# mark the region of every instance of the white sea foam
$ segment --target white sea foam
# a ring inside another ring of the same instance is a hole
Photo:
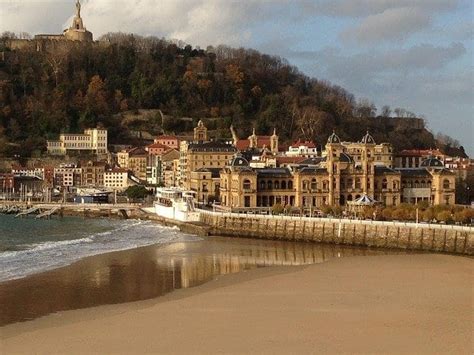
[[[0,282],[24,277],[36,273],[64,266],[85,257],[108,252],[128,249],[155,244],[200,240],[200,238],[181,233],[178,228],[161,226],[149,221],[127,220],[128,221],[113,222],[113,229],[84,236],[80,235],[80,231],[75,232],[82,238],[24,244],[20,246],[22,250],[12,251],[7,251],[0,253]]]

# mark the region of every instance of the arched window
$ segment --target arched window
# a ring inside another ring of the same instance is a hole
[[[302,184],[303,191],[304,190],[308,190],[309,186],[309,182],[308,180],[304,180]]]
[[[450,181],[448,179],[444,179],[443,182],[443,188],[445,189],[449,189],[450,187]]]
[[[415,188],[418,188],[419,186],[419,181],[417,180],[415,180],[414,185]]]
[[[324,180],[323,183],[323,189],[326,190],[327,190],[329,186],[329,182],[328,180]]]
[[[266,182],[263,180],[261,181],[260,182],[260,188],[261,190],[265,190],[266,186]]]
[[[425,180],[421,180],[420,185],[420,187],[425,187]]]
[[[347,179],[347,187],[348,189],[352,189],[353,187],[353,182],[352,178],[348,178],[350,179]]]
[[[243,182],[243,188],[244,190],[248,190],[251,189],[251,184],[250,180],[246,179]]]
[[[317,182],[315,178],[314,177],[311,181],[311,188],[312,190],[316,190],[317,188]]]
[[[281,184],[281,189],[284,189],[284,191],[287,187],[286,181],[282,181]]]
[[[398,182],[397,181],[393,181],[393,188],[395,191],[398,187]]]
[[[353,199],[352,195],[350,193],[347,197],[347,201],[352,201]]]
[[[382,189],[387,189],[387,179],[383,179],[382,184]]]
[[[274,187],[275,189],[279,189],[280,188],[280,184],[278,180],[277,179],[274,183]]]
[[[267,187],[270,191],[273,187],[273,184],[271,180],[270,179],[267,183]]]
[[[290,179],[290,181],[288,181],[288,189],[293,189],[293,183]]]

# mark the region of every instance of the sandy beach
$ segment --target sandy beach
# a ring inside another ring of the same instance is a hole
[[[332,259],[325,263],[308,266],[260,268],[219,277],[198,287],[178,290],[161,297],[145,301],[103,306],[57,313],[28,322],[11,324],[0,328],[0,352],[7,354],[18,353],[62,354],[109,353],[285,353],[446,353],[467,354],[473,351],[473,260],[461,257],[423,254],[415,255],[358,256]]]

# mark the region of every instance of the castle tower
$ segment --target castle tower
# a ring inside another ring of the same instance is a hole
[[[64,31],[64,35],[67,39],[77,41],[93,41],[93,37],[92,33],[88,31],[84,26],[83,21],[81,17],[81,5],[79,0],[76,0],[76,13],[73,19],[72,25],[68,29]]]
[[[200,142],[208,141],[207,130],[202,121],[203,120],[199,120],[197,127],[194,128],[194,141],[202,141]]]
[[[360,143],[362,144],[361,151],[362,149],[361,159],[363,174],[362,184],[362,188],[364,193],[370,196],[374,196],[375,171],[374,167],[375,147],[376,144],[374,138],[370,134],[368,130],[366,134],[362,139]]]
[[[329,187],[329,195],[328,204],[332,206],[333,205],[338,205],[340,202],[340,161],[341,153],[343,153],[343,147],[339,138],[333,130],[332,135],[328,139],[326,146],[326,168],[328,172],[329,176],[328,189]]]
[[[237,145],[239,139],[235,130],[232,124],[230,127],[230,129],[233,141],[234,146],[238,146]]]
[[[250,149],[255,148],[257,148],[258,144],[258,138],[255,131],[255,128],[253,128],[252,135],[248,137],[249,143],[249,147]]]
[[[272,153],[278,153],[278,143],[279,138],[277,134],[276,133],[276,128],[274,128],[273,134],[270,138],[270,149]]]

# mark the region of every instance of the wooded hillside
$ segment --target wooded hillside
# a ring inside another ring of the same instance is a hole
[[[415,119],[415,115],[400,108],[392,110],[385,106],[378,111],[369,101],[356,101],[353,95],[342,88],[305,76],[283,59],[248,49],[235,49],[224,46],[202,50],[156,38],[122,34],[107,34],[93,45],[77,46],[46,51],[9,51],[5,34],[0,42],[4,60],[0,60],[0,155],[39,155],[45,148],[45,139],[56,138],[60,132],[79,132],[86,128],[101,125],[108,129],[110,143],[124,143],[127,139],[129,126],[122,124],[120,113],[144,109],[161,109],[166,115],[174,117],[211,118],[213,127],[222,136],[231,136],[228,127],[232,123],[241,137],[249,136],[253,126],[261,134],[269,134],[275,126],[282,140],[310,139],[323,144],[334,128],[343,140],[359,140],[369,128],[377,142],[389,141],[398,149],[438,147],[445,150],[455,148],[458,143],[446,136],[441,143],[425,128],[423,119]],[[158,115],[143,123],[145,129],[158,132],[179,133],[190,129],[193,122],[182,120],[163,120]]]

